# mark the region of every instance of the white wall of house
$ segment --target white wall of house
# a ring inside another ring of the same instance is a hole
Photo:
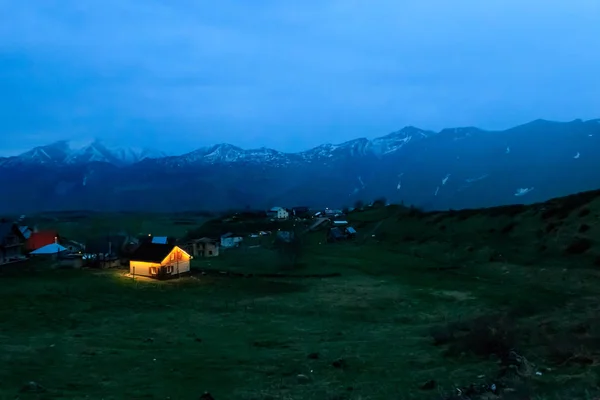
[[[182,261],[184,260],[177,262],[170,262],[163,265],[168,268],[167,269],[167,273],[174,275],[185,273],[190,271],[190,261],[188,260]]]
[[[155,263],[136,261],[130,261],[130,274],[134,275],[145,276],[149,277],[153,276],[150,271],[150,268],[154,268],[158,271],[161,265],[160,263]]]
[[[288,211],[282,208],[277,211],[277,218],[280,219],[285,219],[289,218],[289,214]]]

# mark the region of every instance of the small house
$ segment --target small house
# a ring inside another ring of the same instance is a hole
[[[223,248],[228,248],[239,247],[242,241],[243,241],[243,237],[238,235],[234,235],[234,234],[230,232],[221,236],[220,241],[220,246]]]
[[[218,240],[205,237],[198,239],[192,241],[185,245],[185,250],[189,253],[194,257],[215,257],[219,255],[219,250],[220,244]]]
[[[274,207],[269,210],[269,211],[268,215],[272,218],[279,219],[288,219],[289,217],[289,213],[285,208],[281,207]]]
[[[192,256],[179,247],[174,245],[151,243],[142,243],[131,256],[130,265],[130,275],[134,275],[150,277],[160,279],[164,279],[186,273],[190,272],[190,261]]]
[[[348,238],[351,239],[352,239],[356,237],[357,232],[354,227],[349,226],[345,228],[345,232]]]
[[[0,265],[16,261],[20,261],[22,259],[21,252],[22,245],[25,239],[17,225],[13,223],[3,222],[0,225]]]
[[[336,242],[342,241],[346,239],[346,236],[342,230],[338,227],[334,227],[330,229],[329,228],[327,239],[327,241],[331,243]]]

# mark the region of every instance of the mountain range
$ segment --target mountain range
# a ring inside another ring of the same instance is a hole
[[[584,121],[558,122],[538,120],[502,131],[489,131],[473,127],[450,128],[435,132],[410,126],[373,140],[361,138],[335,145],[328,143],[300,153],[286,153],[267,148],[243,149],[226,143],[201,148],[182,155],[170,156],[161,151],[146,149],[112,148],[98,141],[74,150],[66,140],[35,148],[18,156],[0,158],[0,179],[5,195],[0,197],[0,213],[85,209],[104,211],[156,211],[219,210],[237,208],[267,208],[278,205],[289,206],[338,207],[385,196],[391,202],[401,201],[427,209],[454,209],[534,202],[600,187],[600,119]]]

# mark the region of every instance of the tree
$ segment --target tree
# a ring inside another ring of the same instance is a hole
[[[354,205],[354,208],[357,210],[361,210],[364,206],[364,202],[361,200],[357,200]]]

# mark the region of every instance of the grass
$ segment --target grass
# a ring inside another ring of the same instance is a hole
[[[49,213],[32,216],[32,222],[38,225],[39,229],[49,229],[56,230],[62,236],[74,240],[83,240],[111,234],[116,234],[124,232],[135,236],[151,234],[155,236],[182,237],[188,232],[202,225],[209,218],[204,215],[200,215],[192,213],[170,214],[157,214],[113,213],[112,214],[88,212],[59,213]]]
[[[592,262],[597,250],[599,203],[592,198],[586,205],[590,213],[564,211],[544,219],[538,206],[516,209],[473,212],[464,218],[459,212],[443,214],[406,213],[401,207],[389,207],[351,214],[349,218],[362,234],[353,244],[324,244],[322,231],[309,235],[300,265],[289,271],[279,255],[264,248],[225,251],[220,258],[194,260],[193,267],[242,272],[267,273],[285,271],[292,274],[342,273],[333,278],[248,278],[200,275],[164,282],[126,279],[122,271],[74,271],[46,270],[40,265],[32,273],[15,268],[0,270],[0,363],[0,398],[41,399],[194,399],[207,390],[217,399],[320,399],[430,399],[455,394],[455,388],[494,382],[514,388],[513,398],[591,398],[598,393],[600,350],[600,325],[597,321],[600,275]],[[575,232],[584,220],[591,227],[579,235],[589,240],[589,248],[579,255],[567,252],[574,236],[539,235],[551,219],[566,232]],[[514,374],[499,378],[512,349],[528,360],[532,368],[524,377]],[[44,393],[20,393],[24,385],[31,380],[46,388]],[[555,249],[540,251],[541,243],[555,243]],[[420,389],[427,381],[436,381],[431,390]],[[516,224],[505,233],[500,233],[511,221]]]

